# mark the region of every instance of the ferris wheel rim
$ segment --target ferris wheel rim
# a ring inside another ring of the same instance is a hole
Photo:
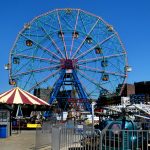
[[[34,18],[29,24],[31,24],[39,18],[47,15],[51,13],[56,11],[58,15],[58,11],[64,10],[66,9],[55,9],[55,10],[47,12],[47,13],[40,15]],[[124,46],[121,40],[120,39],[119,35],[118,34],[114,29],[113,32],[114,30],[114,35],[117,36],[118,40],[119,40],[123,48],[124,52],[121,54],[124,55],[126,56],[126,53]],[[19,38],[22,33],[27,29],[23,28],[19,33],[15,41],[13,48],[11,49],[11,53],[12,52],[15,46],[15,44]],[[102,21],[106,24],[104,25],[108,25],[103,19],[93,14],[89,13],[88,14],[97,18],[98,18],[96,24],[95,22],[95,26],[100,19]],[[71,59],[79,59],[81,57],[82,59],[83,54],[78,55],[80,56],[75,57],[77,52],[74,53],[76,54],[72,56]],[[77,10],[79,14],[80,10],[81,11],[85,13],[86,13],[88,13],[84,11],[80,9],[71,9],[73,10]],[[71,53],[70,51],[70,54],[66,54],[65,56],[67,56],[64,58],[68,59],[69,59],[68,55],[71,56]],[[10,64],[12,64],[11,55],[10,56],[9,60]],[[11,79],[11,68],[9,71],[9,76]],[[126,78],[126,70],[124,74],[124,76],[122,75],[120,76],[122,76]],[[62,57],[61,59],[59,55],[58,58],[59,60],[62,59]],[[71,51],[72,51],[73,46],[71,46]],[[56,56],[53,52],[52,55],[55,55],[57,58],[57,54]],[[75,33],[76,26],[75,24],[75,28],[74,31]],[[64,43],[64,47],[66,47],[65,44],[66,43]],[[62,56],[64,59],[63,55],[65,54],[62,54]],[[124,79],[123,83],[123,85],[125,81]],[[63,37],[63,42],[64,42],[64,38]],[[112,34],[110,37],[113,36]],[[86,55],[85,52],[84,55]],[[124,58],[128,59],[126,57]],[[103,72],[102,70],[101,74]],[[77,25],[77,22],[76,23]],[[94,29],[94,26],[93,27]],[[61,31],[62,33],[62,30]],[[88,37],[88,34],[87,35]],[[85,42],[85,39],[84,40]],[[72,41],[73,43],[73,40]],[[94,49],[94,46],[93,47]],[[61,51],[60,52],[61,54]]]

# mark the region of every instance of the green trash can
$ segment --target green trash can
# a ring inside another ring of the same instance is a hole
[[[0,125],[0,138],[7,138],[8,134],[7,136],[7,126],[5,125]]]

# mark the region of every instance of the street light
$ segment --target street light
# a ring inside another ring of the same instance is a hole
[[[94,107],[96,104],[96,102],[92,102],[91,104],[92,112],[92,128],[94,132]]]

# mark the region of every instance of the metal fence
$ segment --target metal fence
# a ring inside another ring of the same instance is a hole
[[[98,130],[91,131],[89,130],[78,131],[77,128],[70,129],[64,128],[58,128],[57,127],[53,128],[53,130],[55,135],[54,138],[55,141],[53,145],[52,143],[52,149],[55,150],[150,150],[150,135],[149,130],[104,130],[101,132]]]
[[[39,149],[43,147],[50,146],[51,146],[52,140],[52,124],[49,122],[45,122],[44,124],[43,122],[42,128],[37,128],[36,131],[36,138],[35,145],[35,149]]]
[[[56,126],[58,128],[59,126],[64,127],[64,124],[60,123],[61,122],[54,120],[56,121],[47,121],[43,122],[42,127],[43,128],[37,128],[36,131],[35,145],[35,149],[37,150],[45,147],[48,147],[48,149],[51,149],[52,145],[52,144],[55,140],[54,141],[57,132],[55,132],[53,131]]]
[[[103,130],[101,134],[101,144],[100,146],[102,150],[148,150],[150,149],[149,145],[150,141],[150,134],[148,130],[116,130]]]
[[[36,143],[36,149],[43,147],[49,146],[48,149],[53,150],[150,150],[150,131],[149,129],[145,130],[141,129],[142,130],[121,130],[115,129],[117,130],[111,130],[105,129],[101,132],[100,130],[95,130],[91,127],[81,125],[71,126],[73,125],[63,124],[53,124],[49,122],[48,122],[44,124],[41,130],[37,130]]]
[[[98,150],[100,145],[95,143],[100,143],[100,131],[98,130],[94,130],[94,132],[92,128],[85,128],[83,127],[82,129],[77,127],[75,128],[57,127],[53,127],[52,132],[53,133],[55,134],[54,138],[52,139],[52,149],[55,150],[82,150],[83,148],[87,150],[91,150],[91,146],[92,148],[92,150]],[[54,139],[54,142],[53,140]]]

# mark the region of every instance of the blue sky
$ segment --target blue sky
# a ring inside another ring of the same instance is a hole
[[[141,81],[148,81],[150,76],[150,71],[149,67],[150,61],[150,37],[149,39],[150,31],[150,0],[128,0],[124,1],[116,0],[31,0],[0,0],[0,17],[1,21],[0,26],[0,49],[1,53],[0,58],[0,93],[10,89],[11,88],[8,83],[8,72],[4,68],[4,64],[8,63],[9,53],[12,46],[18,33],[23,27],[24,24],[30,21],[35,17],[50,10],[58,8],[79,8],[88,11],[101,17],[110,24],[112,24],[117,32],[118,32],[126,48],[128,59],[129,65],[132,65],[133,71],[129,74],[127,82],[131,83]]]

